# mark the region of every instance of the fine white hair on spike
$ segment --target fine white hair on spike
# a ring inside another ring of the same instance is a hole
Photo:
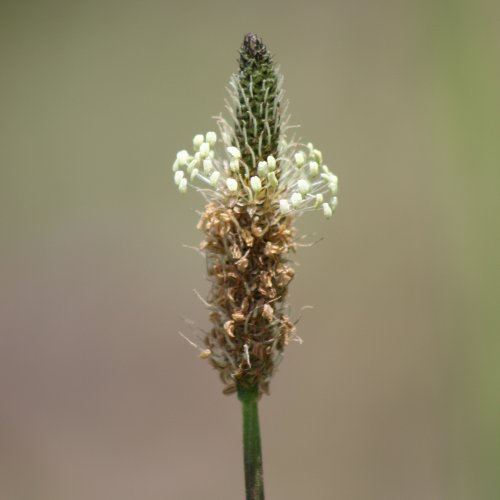
[[[192,341],[185,335],[180,331],[178,331],[178,334],[185,340],[193,347],[201,350],[199,346]]]
[[[249,353],[249,349],[248,344],[245,343],[243,347],[244,349],[244,356],[247,363],[249,367],[250,369],[251,367],[251,365]]]
[[[208,308],[212,309],[213,308],[212,304],[208,303],[202,296],[198,291],[197,289],[193,289],[193,291],[201,302]]]

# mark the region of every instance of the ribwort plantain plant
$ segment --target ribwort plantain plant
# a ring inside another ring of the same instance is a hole
[[[305,212],[319,210],[329,220],[337,206],[338,179],[323,162],[322,155],[311,143],[303,144],[286,135],[290,129],[282,87],[283,78],[279,73],[272,56],[260,38],[250,33],[245,36],[239,52],[239,72],[231,77],[227,107],[229,117],[216,117],[219,131],[195,135],[192,152],[180,150],[173,165],[174,180],[180,192],[185,194],[191,186],[205,198],[206,206],[197,227],[205,234],[200,247],[205,257],[211,288],[206,302],[210,311],[211,329],[205,336],[200,358],[208,360],[219,373],[226,394],[237,393],[243,409],[243,436],[246,494],[247,500],[264,500],[262,461],[258,414],[258,401],[263,393],[268,393],[271,379],[290,340],[297,339],[295,327],[288,314],[287,297],[289,286],[295,273],[288,255],[296,250],[295,220]]]

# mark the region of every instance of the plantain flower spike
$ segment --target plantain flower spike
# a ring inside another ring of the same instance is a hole
[[[322,162],[322,153],[311,144],[301,144],[288,138],[281,77],[269,51],[260,38],[253,34],[246,34],[239,53],[239,72],[231,77],[229,90],[232,103],[229,119],[216,117],[220,133],[210,132],[194,136],[192,153],[185,150],[179,151],[173,166],[175,181],[181,193],[194,188],[206,199],[206,205],[198,226],[205,236],[200,246],[205,255],[211,287],[207,301],[210,309],[211,330],[205,335],[202,359],[207,359],[218,370],[227,394],[243,390],[257,390],[259,394],[268,393],[271,378],[283,356],[284,349],[295,334],[295,327],[287,313],[288,288],[295,274],[288,255],[296,250],[294,223],[297,217],[308,211],[316,211],[329,220],[337,206],[338,179]]]

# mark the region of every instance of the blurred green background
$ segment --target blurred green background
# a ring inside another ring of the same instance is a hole
[[[500,498],[499,196],[500,120],[500,3],[493,1],[195,1],[22,1],[0,2],[0,221],[0,498],[7,500],[227,500],[243,497],[240,408],[235,398],[224,397],[216,374],[177,333],[190,333],[185,317],[207,328],[207,315],[192,289],[207,290],[202,259],[182,244],[196,245],[201,237],[195,228],[202,201],[194,192],[182,197],[174,190],[170,167],[177,150],[188,147],[194,134],[215,128],[211,117],[222,110],[228,76],[236,70],[237,49],[248,30],[261,35],[280,63],[293,117],[305,141],[312,140],[340,180],[340,207],[331,222],[315,214],[302,218],[298,229],[321,243],[301,250],[290,302],[297,317],[303,305],[315,305],[298,324],[304,345],[292,344],[261,410],[266,488],[269,499],[362,500],[491,500]]]

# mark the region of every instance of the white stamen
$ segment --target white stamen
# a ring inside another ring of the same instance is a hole
[[[328,203],[323,203],[322,208],[323,206],[323,211],[325,218],[329,219],[332,217],[333,213],[332,209]]]
[[[273,187],[277,187],[278,185],[278,180],[276,176],[275,172],[270,172],[268,175],[268,180],[269,184]]]
[[[290,211],[290,207],[289,202],[285,199],[281,199],[280,202],[280,210],[281,214],[285,215],[289,213]]]
[[[196,168],[194,168],[191,172],[190,176],[190,180],[192,181],[196,178],[199,173],[199,170]]]
[[[258,164],[257,172],[260,177],[264,177],[267,175],[268,171],[268,166],[267,162],[263,161],[260,161]]]
[[[239,149],[233,146],[231,146],[227,148],[227,151],[232,157],[236,159],[240,159],[241,157],[241,153]]]
[[[299,179],[298,184],[297,182],[299,192],[304,196],[310,191],[310,183],[303,179]]]
[[[319,166],[317,162],[315,161],[311,161],[309,164],[309,169],[310,175],[311,177],[315,177],[318,175],[319,171]]]
[[[236,192],[238,188],[238,184],[236,179],[232,178],[228,178],[226,181],[226,185],[230,192]]]
[[[322,162],[322,154],[320,150],[314,149],[312,153],[312,155],[319,164],[323,163]]]
[[[271,171],[275,170],[276,166],[276,159],[274,158],[275,157],[271,155],[267,157],[267,162],[268,166]]]
[[[332,176],[329,180],[329,189],[331,190],[332,194],[332,195],[336,195],[338,192],[338,177],[332,174]]]
[[[258,176],[254,176],[250,178],[250,184],[253,191],[257,193],[262,190],[262,185],[261,180]]]
[[[323,203],[324,199],[322,194],[321,193],[316,195],[315,208],[319,208],[319,206]]]
[[[207,175],[211,175],[211,174],[213,171],[213,164],[211,159],[207,159],[203,160],[203,166],[204,174]]]
[[[179,185],[181,181],[184,177],[184,171],[180,170],[179,170],[175,172],[174,179],[175,184],[179,186]]]
[[[206,133],[206,141],[210,146],[214,146],[217,140],[217,135],[215,132],[211,131]]]
[[[293,207],[296,208],[300,207],[303,201],[302,195],[300,193],[296,192],[294,192],[291,196],[291,202]]]
[[[240,169],[239,166],[239,160],[235,158],[234,158],[232,159],[231,159],[229,164],[231,172],[238,173]]]
[[[301,150],[294,155],[295,162],[297,166],[298,167],[302,167],[306,161],[304,153]]]
[[[210,146],[207,142],[203,142],[200,146],[200,148],[199,150],[201,158],[206,158],[209,156],[210,150]]]
[[[189,154],[186,150],[182,150],[177,153],[177,157],[178,165],[180,166],[184,166],[187,162],[189,158]]]
[[[204,141],[204,138],[202,134],[198,134],[194,136],[193,141],[193,146],[195,150],[199,150],[199,149],[201,145]]]
[[[215,187],[217,184],[221,175],[219,171],[214,171],[210,176],[210,184]]]

